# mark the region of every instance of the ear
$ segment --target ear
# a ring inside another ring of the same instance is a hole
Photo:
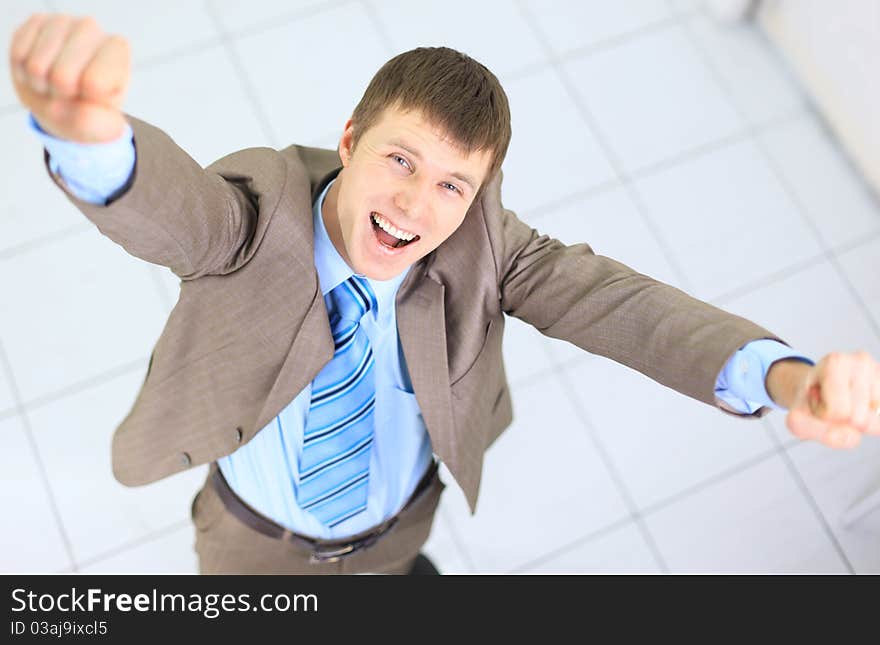
[[[353,123],[352,119],[348,119],[344,126],[344,130],[338,145],[338,153],[342,162],[344,167],[348,167],[353,151]]]

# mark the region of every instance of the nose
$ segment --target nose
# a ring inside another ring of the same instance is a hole
[[[429,186],[427,182],[410,176],[399,186],[394,199],[395,205],[404,213],[408,220],[415,221],[421,219],[429,208]]]

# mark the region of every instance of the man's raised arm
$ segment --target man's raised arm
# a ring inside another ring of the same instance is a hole
[[[193,279],[206,274],[230,272],[245,255],[258,226],[255,190],[262,188],[242,168],[257,168],[266,185],[284,185],[284,162],[267,149],[253,149],[232,155],[205,170],[162,131],[121,111],[131,75],[129,44],[122,36],[105,34],[93,18],[54,14],[34,14],[15,31],[10,48],[11,78],[20,101],[32,114],[32,126],[45,145],[45,162],[52,178],[74,205],[106,235],[136,257],[171,268],[181,279]]]

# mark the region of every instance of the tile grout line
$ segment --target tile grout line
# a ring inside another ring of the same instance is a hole
[[[299,20],[315,16],[348,5],[354,4],[355,0],[327,0],[305,7],[292,10],[270,18],[262,19],[253,25],[234,30],[227,30],[220,22],[219,26],[224,34],[232,40],[244,39],[262,35],[274,29],[279,29],[294,23]],[[217,9],[213,5],[213,0],[205,0],[205,10],[216,13]]]
[[[791,434],[787,435],[785,439],[779,439],[778,436],[774,429],[767,419],[761,419],[767,427],[768,432],[772,433],[775,437],[776,441],[780,446],[782,450],[789,450],[808,440],[801,440]]]
[[[698,494],[706,489],[729,480],[770,459],[778,454],[776,447],[771,447],[725,469],[701,480],[667,497],[647,505],[641,511],[643,515],[647,516],[655,514],[672,505],[685,500]]]
[[[737,287],[716,297],[708,298],[704,301],[719,307],[723,307],[724,303],[734,300],[759,288],[770,286],[819,264],[828,258],[826,252],[821,252],[813,256],[796,262],[744,285]],[[849,242],[832,249],[832,253],[837,254],[847,253],[869,245],[880,239],[880,230],[856,241]]]
[[[36,409],[70,396],[78,394],[93,387],[99,386],[112,380],[138,370],[146,371],[142,364],[148,359],[148,355],[118,366],[94,376],[82,380],[55,391],[39,396],[34,399],[21,403],[21,409],[27,411]]]
[[[233,67],[248,101],[249,101],[264,134],[276,149],[279,145],[279,138],[275,132],[252,83],[250,77],[243,65],[234,46],[235,39],[226,32],[214,6],[210,0],[206,0],[204,7],[205,12],[213,23],[215,28],[218,32],[225,52]]]
[[[828,258],[825,252],[821,252],[810,257],[795,262],[771,273],[758,278],[714,297],[705,300],[709,303],[721,308],[726,303],[728,303],[750,293],[757,289],[777,284],[797,274],[819,265]]]
[[[641,37],[653,35],[676,25],[679,21],[680,17],[672,13],[670,16],[645,24],[633,29],[600,39],[592,43],[559,52],[551,49],[550,54],[557,60],[564,63],[592,56],[596,54],[624,46]],[[527,23],[531,17],[531,10],[521,3],[521,8],[525,9],[527,16]],[[538,24],[535,20],[533,24]]]
[[[590,44],[559,52],[547,47],[540,37],[537,38],[549,57],[540,62],[532,63],[512,72],[505,76],[505,82],[515,80],[535,72],[539,67],[552,66],[554,60],[564,64],[570,62],[625,45],[634,40],[661,31],[677,24],[683,16],[699,14],[698,10],[677,15],[677,11],[672,11],[671,16],[650,22],[639,27],[610,36],[603,37]],[[519,9],[529,25],[537,23],[531,21],[531,10],[521,4]]]
[[[540,73],[550,66],[550,64],[546,59],[526,64],[506,74],[495,74],[503,86],[507,84],[516,82],[529,77]]]
[[[877,336],[880,340],[880,329],[864,302],[840,267],[836,258],[825,243],[817,226],[807,214],[807,210],[767,149],[762,139],[754,134],[752,139],[774,176],[812,234],[823,254],[863,311]],[[855,572],[842,546],[837,539],[826,517],[819,507],[787,451],[782,450],[781,456],[790,474],[795,480],[803,497],[807,502],[828,538],[850,573]],[[689,23],[685,20],[683,24],[686,36],[693,46],[703,57],[715,81],[725,94],[728,100],[739,116],[748,122],[739,103],[735,99],[733,93],[711,59],[693,34]],[[779,441],[772,432],[772,440],[779,446]]]
[[[508,573],[514,574],[525,573],[534,568],[565,553],[581,546],[585,546],[598,539],[635,522],[633,517],[627,516],[585,534],[566,544],[556,548],[540,556],[511,569]]]
[[[373,27],[376,31],[380,39],[385,47],[388,54],[392,54],[395,50],[393,42],[379,16],[377,11],[370,0],[360,0],[360,4]]]
[[[233,40],[238,40],[260,35],[277,28],[282,28],[303,18],[307,18],[353,2],[355,0],[329,0],[329,1],[267,19],[255,25],[228,32],[219,20],[215,24],[218,36],[207,37],[197,42],[184,45],[156,54],[133,63],[133,70],[141,70],[160,65],[170,63],[180,57],[193,56],[215,47],[222,45],[224,37]],[[203,10],[211,19],[216,10],[212,5],[212,0],[204,0]]]
[[[21,398],[8,357],[0,341],[0,363],[5,372],[17,411],[25,431],[26,438],[37,466],[40,478],[49,501],[50,508],[55,520],[57,528],[73,571],[77,571],[76,563],[70,538],[65,528],[54,492],[51,485],[37,444],[33,434],[33,429],[26,411],[21,402]]]
[[[771,439],[777,447],[778,452],[788,471],[817,520],[818,520],[837,554],[850,574],[857,574],[841,543],[838,539],[830,523],[816,501],[799,470],[790,455],[789,448],[799,444],[784,445],[771,431]]]
[[[164,527],[151,532],[107,550],[97,555],[86,558],[76,564],[80,570],[135,548],[149,543],[171,534],[185,527],[192,522],[188,519],[176,521]]]
[[[89,230],[93,223],[88,221],[84,221],[50,233],[45,234],[33,239],[0,250],[0,262],[13,259],[17,256],[23,255],[30,252],[41,249],[45,246],[56,242],[63,241]]]
[[[634,521],[660,569],[664,573],[669,573],[668,568],[652,536],[644,523],[640,511],[616,466],[600,438],[590,415],[583,407],[572,387],[570,382],[561,371],[556,370],[552,376],[562,384],[562,389],[566,398],[573,407],[585,433],[596,451],[598,456],[616,487],[628,513],[628,517]]]
[[[518,377],[513,379],[508,378],[508,388],[512,390],[520,387],[527,386],[551,376],[559,367],[553,362],[551,356],[551,362],[548,366]]]
[[[534,207],[523,209],[520,213],[520,219],[539,220],[553,214],[553,213],[573,204],[583,200],[587,200],[604,194],[609,193],[622,187],[621,182],[615,178],[578,191],[548,201]]]
[[[831,249],[832,254],[839,257],[876,241],[880,239],[880,227],[878,230],[868,234],[859,240],[855,240],[841,244]]]
[[[181,58],[193,57],[219,47],[223,44],[221,36],[211,36],[202,39],[195,42],[175,47],[166,51],[132,62],[132,73],[148,70],[163,65],[170,64]]]
[[[629,174],[629,178],[635,182],[661,173],[679,166],[712,154],[723,149],[746,141],[755,135],[778,127],[803,116],[805,110],[801,107],[796,107],[768,118],[753,126],[744,127],[738,131],[710,142],[694,146],[674,155],[648,165],[637,168]]]

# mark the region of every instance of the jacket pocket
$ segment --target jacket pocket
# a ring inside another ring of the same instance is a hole
[[[454,395],[455,393],[456,385],[468,380],[468,378],[471,374],[479,365],[486,351],[495,323],[495,319],[490,319],[486,326],[486,330],[482,344],[474,359],[463,373],[450,384]]]

